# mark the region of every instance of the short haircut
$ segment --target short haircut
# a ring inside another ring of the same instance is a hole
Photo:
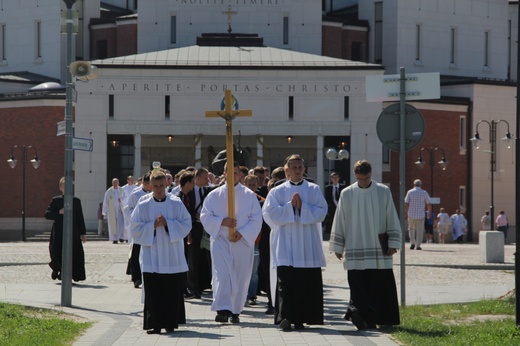
[[[180,176],[180,180],[179,182],[181,187],[184,187],[186,183],[190,182],[194,182],[193,181],[195,177],[193,173],[194,172],[185,172]]]
[[[245,176],[247,176],[249,171],[249,169],[245,166],[240,166],[240,173],[244,175]]]
[[[151,176],[151,180],[166,180],[166,175],[162,170],[153,171],[153,172]]]
[[[245,181],[246,183],[251,180],[255,180],[258,185],[260,181],[259,178],[255,175],[248,175],[245,177]]]
[[[284,167],[278,167],[274,169],[271,174],[271,178],[276,181],[277,180],[285,179],[286,178],[285,173]]]
[[[199,177],[203,175],[203,174],[207,174],[209,172],[206,168],[202,167],[200,168],[198,168],[195,173],[195,177]]]
[[[336,172],[332,172],[331,175],[331,177],[336,176],[340,177],[338,176],[340,176],[339,173]]]
[[[303,159],[300,155],[296,154],[291,154],[293,155],[288,156],[285,161],[285,167],[289,167],[290,163],[293,161],[300,161],[304,166],[305,164]]]
[[[265,170],[264,167],[260,166],[256,166],[253,170],[253,173],[256,174],[256,173],[265,174]]]
[[[141,179],[142,181],[146,183],[150,183],[150,178],[152,174],[152,171],[148,171]]]
[[[354,165],[354,173],[364,175],[368,174],[372,172],[372,168],[370,163],[366,160],[358,160]]]
[[[178,178],[187,171],[185,169],[181,169],[180,171],[176,173],[174,177],[177,178]]]

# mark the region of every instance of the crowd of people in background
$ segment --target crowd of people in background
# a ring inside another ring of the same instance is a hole
[[[150,334],[171,332],[185,322],[184,301],[201,299],[206,294],[212,294],[211,310],[216,312],[215,323],[240,323],[240,315],[246,304],[257,305],[257,296],[264,293],[267,298],[265,313],[274,317],[274,324],[284,331],[304,329],[304,325],[324,324],[322,269],[326,264],[322,241],[330,237],[329,248],[344,264],[351,293],[344,318],[360,329],[400,324],[395,278],[392,269],[392,257],[401,247],[401,227],[390,191],[385,185],[372,181],[372,165],[366,160],[355,162],[354,169],[355,182],[349,186],[341,185],[339,172],[331,172],[329,185],[322,191],[306,173],[304,159],[298,155],[289,155],[283,166],[272,170],[259,166],[251,168],[234,163],[233,177],[215,175],[206,168],[187,167],[174,174],[158,165],[136,180],[128,175],[126,185],[120,186],[117,178],[112,179],[112,185],[106,192],[98,210],[98,234],[106,234],[113,244],[129,243],[131,248],[127,271],[135,288],[145,287],[143,328]],[[467,220],[458,208],[451,217],[442,206],[435,215],[430,197],[418,178],[405,196],[405,213],[411,250],[421,250],[424,237],[426,243],[433,243],[438,232],[438,243],[446,243],[450,230],[455,243],[461,243],[468,227]],[[61,252],[63,228],[63,195],[53,198],[45,214],[46,219],[54,220],[49,248],[51,257],[52,279],[61,279]],[[80,199],[74,198],[73,280],[86,280],[82,242],[87,240]],[[506,236],[509,223],[503,210],[493,221],[487,210],[480,223],[481,230],[490,230],[493,225]],[[235,199],[235,215],[228,215],[228,193],[231,188]],[[60,179],[59,187],[63,194],[64,180]]]

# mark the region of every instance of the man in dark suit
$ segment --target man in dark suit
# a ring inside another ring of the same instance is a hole
[[[331,183],[325,187],[325,198],[327,202],[328,206],[328,211],[327,216],[325,220],[325,225],[326,227],[325,234],[330,235],[331,230],[337,205],[341,191],[345,188],[345,185],[339,183],[340,179],[340,175],[336,172],[331,172]]]
[[[209,247],[201,246],[201,242],[203,242],[204,229],[199,217],[203,202],[209,191],[208,183],[209,183],[207,168],[198,168],[195,173],[195,181],[194,188],[188,193],[190,214],[192,215],[192,229],[189,236],[188,251],[188,265],[189,269],[187,277],[188,294],[186,298],[196,298],[200,299],[202,290],[210,287],[211,281],[211,265]]]

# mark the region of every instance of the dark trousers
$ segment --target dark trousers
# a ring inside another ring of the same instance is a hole
[[[279,324],[283,319],[287,319],[292,323],[323,324],[324,315],[323,298],[323,285],[321,268],[296,268],[289,266],[277,266],[277,288],[275,306],[275,324]]]
[[[351,293],[351,298],[346,315],[351,315],[351,312],[357,310],[366,323],[370,326],[376,325],[400,325],[400,320],[397,293],[395,279],[392,269],[369,269],[365,270],[347,270],[348,280]]]
[[[141,246],[140,244],[133,243],[132,246],[131,256],[130,258],[131,278],[134,283],[140,280],[142,275],[139,262],[139,258]]]
[[[267,294],[268,302],[268,306],[272,308],[273,304],[271,297],[270,280],[270,238],[270,228],[263,228],[261,232],[262,232],[259,245],[260,260],[259,271],[259,289],[264,290]]]
[[[201,282],[201,260],[202,256],[201,245],[201,241],[203,233],[203,225],[199,222],[193,222],[192,226],[191,235],[191,244],[187,245],[188,250],[187,255],[188,266],[189,270],[187,274],[187,287],[191,294],[200,294],[201,290],[200,284]]]

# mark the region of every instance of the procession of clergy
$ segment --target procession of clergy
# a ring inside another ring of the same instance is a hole
[[[400,225],[389,189],[384,185],[371,180],[371,164],[363,159],[354,165],[355,183],[347,187],[339,186],[333,174],[332,187],[324,190],[333,192],[326,198],[318,185],[306,176],[304,160],[297,154],[286,158],[285,165],[274,170],[270,175],[265,167],[248,168],[235,163],[232,171],[225,167],[222,182],[214,181],[214,175],[206,169],[189,167],[173,176],[158,163],[135,184],[132,177],[128,177],[128,184],[120,187],[117,178],[105,194],[102,212],[108,222],[109,240],[114,243],[130,241],[132,248],[127,270],[136,288],[143,287],[144,311],[143,328],[150,334],[160,334],[163,328],[168,334],[186,322],[184,299],[200,299],[204,289],[212,289],[211,310],[216,312],[215,321],[221,323],[240,323],[240,315],[246,303],[255,305],[257,292],[265,291],[268,299],[266,314],[274,314],[274,324],[284,331],[305,329],[304,325],[323,325],[324,309],[322,270],[327,265],[323,249],[322,223],[328,218],[326,233],[330,232],[330,249],[344,264],[350,289],[350,300],[346,306],[345,320],[352,322],[359,330],[400,324],[395,280],[392,269],[392,256],[400,247],[401,232]],[[228,214],[228,197],[234,195],[234,218]],[[388,235],[387,248],[379,241],[382,233]],[[231,180],[234,184],[233,191],[228,191],[228,184]],[[228,178],[226,172],[233,172],[233,179]],[[336,212],[328,215],[330,208]]]

